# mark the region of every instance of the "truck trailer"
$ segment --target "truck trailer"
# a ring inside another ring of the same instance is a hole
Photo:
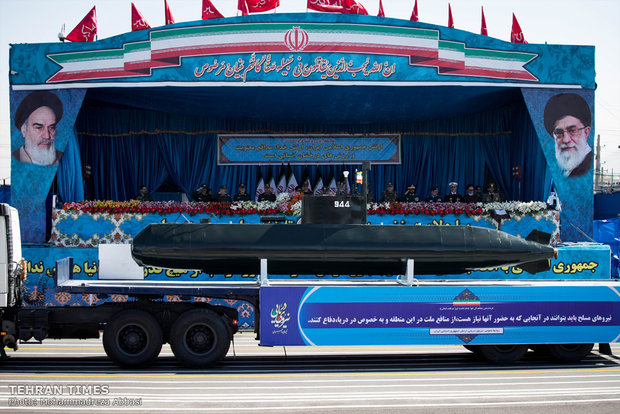
[[[514,363],[530,349],[547,352],[553,360],[574,362],[585,358],[597,342],[605,353],[620,337],[620,291],[616,280],[416,280],[415,263],[420,262],[420,272],[430,272],[434,262],[443,270],[453,261],[460,271],[501,263],[528,266],[534,271],[555,254],[554,249],[489,229],[458,228],[436,230],[370,225],[280,224],[236,225],[220,224],[151,224],[133,240],[132,255],[141,265],[207,269],[213,266],[233,272],[256,267],[257,279],[237,282],[120,280],[74,280],[72,258],[68,257],[57,262],[55,277],[56,289],[70,293],[107,295],[118,294],[129,295],[129,302],[107,302],[91,306],[32,306],[22,299],[22,282],[27,277],[21,251],[18,213],[5,203],[0,206],[1,258],[0,304],[2,347],[17,350],[20,343],[70,338],[102,338],[106,354],[121,367],[146,367],[156,360],[163,344],[168,342],[179,363],[192,368],[213,366],[225,357],[237,328],[237,310],[188,299],[195,297],[242,299],[255,306],[255,336],[262,346],[387,345],[461,345],[496,364]],[[269,278],[270,271],[291,272],[306,269],[324,270],[332,266],[341,270],[360,267],[378,270],[383,266],[399,278],[331,283],[323,280],[286,280]],[[164,302],[165,295],[179,295],[184,301]]]

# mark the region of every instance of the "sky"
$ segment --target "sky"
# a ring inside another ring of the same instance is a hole
[[[448,3],[450,3],[456,29],[480,33],[481,8],[483,6],[489,35],[509,42],[513,12],[516,16],[528,43],[541,43],[575,45],[592,45],[596,47],[595,60],[597,88],[595,94],[595,134],[601,137],[601,161],[603,169],[620,175],[620,0],[450,0],[418,0],[419,21],[439,25],[448,25]],[[61,27],[64,23],[68,34],[95,5],[97,10],[98,38],[103,39],[130,31],[131,0],[0,0],[0,96],[0,183],[10,184],[10,140],[8,66],[9,44],[57,42]],[[167,0],[176,22],[200,20],[202,0]],[[164,0],[132,0],[152,28],[164,24]],[[385,16],[408,20],[413,8],[414,0],[383,0]],[[281,5],[275,13],[306,13],[306,0],[280,0]],[[236,16],[237,0],[211,0],[215,7],[226,17]],[[373,15],[377,15],[379,0],[357,0]]]

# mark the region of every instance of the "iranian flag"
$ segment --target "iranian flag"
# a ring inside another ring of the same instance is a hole
[[[324,186],[321,174],[319,169],[317,169],[314,185],[314,194],[317,195],[321,195],[322,193],[323,186]]]
[[[337,185],[336,180],[334,174],[333,167],[334,166],[330,167],[330,172],[328,176],[327,185],[329,188],[331,194],[335,194],[337,191]]]
[[[264,184],[265,184],[260,168],[260,166],[258,172],[258,177],[255,194],[255,201],[258,201],[258,196],[264,192]]]
[[[302,187],[304,183],[307,183],[308,185],[309,190],[312,191],[312,184],[309,173],[308,166],[305,166],[303,173],[302,174],[301,183]]]
[[[131,12],[132,14],[131,19],[131,23],[132,31],[137,31],[145,29],[150,29],[151,27],[146,21],[143,15],[139,12],[133,2],[131,5]]]
[[[276,186],[275,179],[273,173],[271,165],[269,168],[268,178],[265,181],[266,184],[269,184],[270,188],[271,188],[273,193],[277,195],[276,190]]]
[[[96,9],[94,6],[90,11],[80,22],[64,39],[75,42],[83,42],[94,41],[97,34],[97,28]]]
[[[287,192],[287,180],[286,171],[284,165],[282,165],[280,171],[276,188],[275,189],[275,194],[278,195]]]
[[[290,165],[289,163],[287,166],[287,192],[289,193],[293,193],[297,187],[298,185],[296,178],[294,174]]]

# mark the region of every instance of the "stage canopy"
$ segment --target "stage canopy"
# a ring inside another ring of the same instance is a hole
[[[382,135],[397,136],[398,162],[373,164],[370,172],[371,190],[378,195],[390,181],[400,193],[411,183],[423,197],[436,185],[445,194],[450,181],[458,181],[461,194],[468,183],[484,186],[494,181],[509,200],[546,200],[553,182],[563,201],[564,240],[582,239],[578,228],[591,235],[592,167],[579,178],[568,178],[556,159],[554,141],[545,127],[544,112],[547,102],[556,95],[578,95],[591,107],[588,144],[593,145],[594,47],[582,46],[515,44],[459,30],[417,22],[368,16],[308,13],[257,15],[182,23],[129,33],[91,43],[22,44],[11,46],[10,60],[11,74],[12,150],[18,152],[24,143],[20,106],[34,91],[48,91],[60,99],[64,110],[56,132],[56,150],[62,152],[59,164],[39,165],[12,158],[12,199],[33,222],[41,219],[42,203],[56,177],[57,191],[63,201],[78,201],[85,198],[123,200],[135,197],[138,184],[146,184],[150,191],[174,188],[188,195],[203,182],[215,189],[224,183],[232,193],[242,181],[252,194],[259,176],[279,175],[289,163],[298,183],[306,173],[312,181],[361,167],[363,158],[326,159],[291,152],[285,157],[249,157],[236,165],[224,165],[219,135],[234,134],[273,140],[312,137],[353,137],[371,142]],[[511,176],[515,165],[521,168],[520,180]],[[92,171],[89,177],[82,175],[85,165]],[[34,233],[25,236],[26,241],[39,239]]]

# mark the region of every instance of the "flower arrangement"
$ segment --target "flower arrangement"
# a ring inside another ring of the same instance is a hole
[[[79,212],[93,214],[99,213],[120,214],[157,214],[186,213],[192,215],[200,213],[218,216],[249,215],[253,214],[266,215],[282,214],[300,217],[302,193],[283,193],[278,195],[275,202],[257,202],[251,201],[227,203],[211,202],[175,202],[171,201],[161,202],[140,202],[136,200],[126,201],[89,201],[66,203],[61,208],[67,212]],[[367,215],[444,215],[491,216],[491,210],[503,209],[513,216],[521,216],[538,214],[546,210],[546,203],[537,201],[525,202],[512,201],[499,203],[428,203],[424,202],[414,203],[398,202],[386,203],[368,203]]]
[[[449,214],[458,215],[464,214],[470,216],[479,215],[483,215],[483,209],[480,204],[456,203],[439,203],[413,202],[409,203],[403,202],[395,202],[389,203],[385,202],[383,203],[369,203],[368,206],[367,214],[392,215],[408,215],[412,214],[419,215],[439,215],[441,216]]]
[[[537,201],[524,202],[512,201],[507,202],[498,202],[483,204],[479,203],[485,215],[491,215],[491,210],[504,210],[509,213],[513,217],[522,217],[528,215],[537,215],[547,210],[547,205],[545,202]]]

